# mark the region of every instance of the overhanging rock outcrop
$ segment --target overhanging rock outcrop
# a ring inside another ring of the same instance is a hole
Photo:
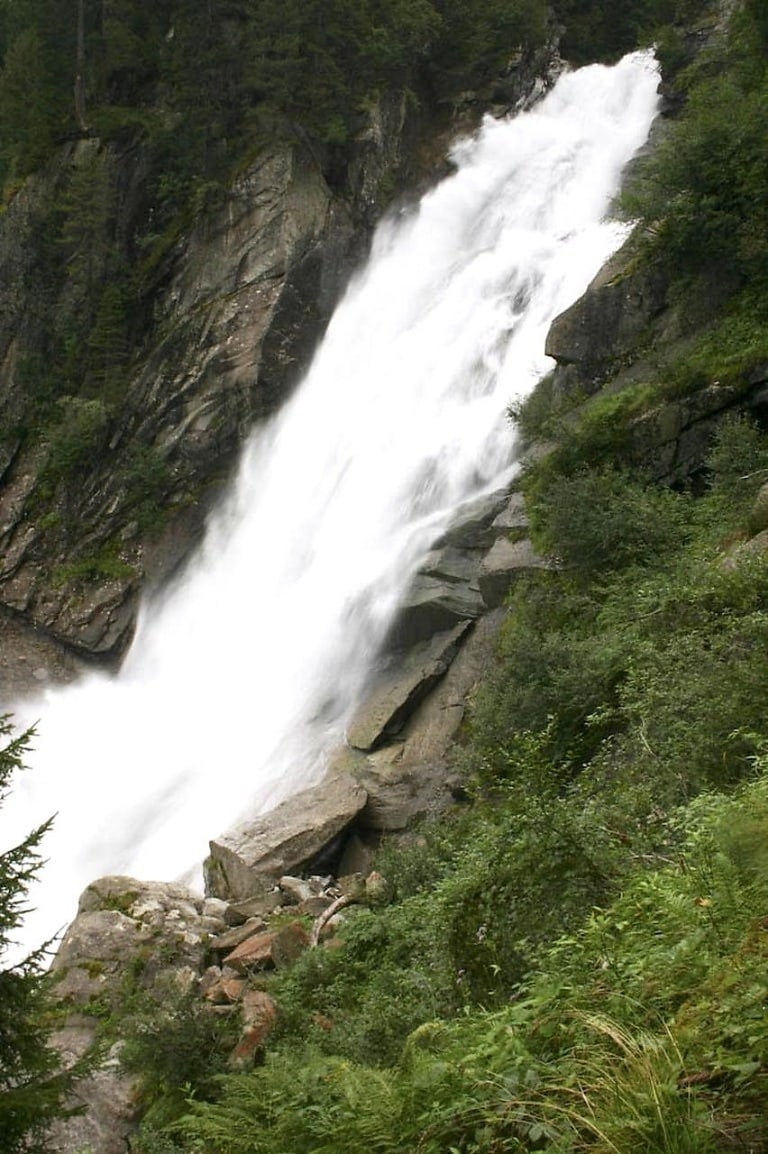
[[[263,816],[247,820],[230,833],[210,842],[210,854],[205,863],[206,891],[213,896],[229,900],[240,901],[255,896],[274,885],[282,875],[300,873],[346,830],[367,803],[367,793],[357,780],[344,772],[329,774],[324,780],[285,801]]]

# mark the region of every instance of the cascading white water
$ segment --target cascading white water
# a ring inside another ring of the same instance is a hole
[[[645,139],[656,108],[657,72],[648,54],[634,54],[612,69],[596,65],[565,76],[535,110],[508,121],[487,121],[478,137],[455,147],[456,172],[422,200],[418,209],[379,227],[368,264],[350,285],[303,384],[278,416],[251,436],[233,490],[212,520],[199,556],[181,581],[143,609],[134,645],[118,677],[93,676],[15,707],[19,723],[39,722],[31,771],[19,778],[0,816],[0,845],[8,844],[55,811],[57,820],[43,847],[51,863],[30,895],[38,909],[25,930],[34,944],[70,920],[81,887],[104,872],[170,879],[192,868],[205,854],[208,840],[248,812],[262,811],[320,774],[329,749],[339,743],[397,604],[420,557],[463,499],[501,482],[513,463],[513,436],[505,409],[548,369],[543,340],[552,318],[576,298],[625,234],[624,226],[603,220],[625,164]]]

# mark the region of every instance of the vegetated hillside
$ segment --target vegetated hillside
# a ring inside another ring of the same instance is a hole
[[[349,914],[337,949],[312,950],[268,982],[279,1011],[278,1025],[253,1071],[231,1072],[226,1021],[189,996],[156,1000],[142,992],[141,973],[128,975],[119,1021],[105,1017],[105,1030],[129,1035],[122,1061],[142,1079],[145,1119],[133,1149],[155,1154],[196,1150],[219,1154],[388,1151],[669,1153],[766,1150],[768,892],[765,697],[768,612],[768,437],[744,410],[750,404],[758,416],[768,353],[763,220],[768,182],[765,135],[768,25],[764,0],[749,0],[732,18],[729,36],[686,70],[687,32],[670,29],[660,43],[682,112],[634,184],[630,209],[642,219],[636,238],[596,300],[640,300],[621,320],[622,341],[600,334],[581,305],[585,350],[561,327],[559,368],[517,415],[526,436],[549,446],[525,474],[528,508],[541,547],[560,562],[514,588],[497,661],[477,696],[462,755],[468,800],[450,817],[382,848],[378,865],[396,893],[390,904]],[[704,457],[685,459],[690,484],[661,451],[668,423],[729,409]],[[593,7],[594,34],[610,25],[607,8]]]
[[[190,1036],[199,1014],[191,1005],[162,1017],[152,1005],[137,1010],[125,1059],[145,1076],[147,1113],[138,1148],[239,1154],[278,1151],[535,1151],[665,1152],[764,1151],[768,1132],[768,903],[766,762],[768,649],[768,438],[743,407],[761,411],[755,383],[767,379],[768,343],[762,221],[768,189],[765,138],[767,21],[764,4],[748,4],[732,18],[729,37],[676,80],[686,107],[634,187],[631,206],[643,219],[621,290],[650,275],[663,284],[665,327],[637,325],[619,360],[583,361],[565,382],[546,382],[518,416],[530,437],[547,436],[550,450],[527,469],[526,489],[540,547],[559,558],[559,568],[530,577],[513,591],[496,667],[478,694],[463,756],[471,799],[449,818],[380,853],[379,867],[396,889],[392,903],[350,916],[337,950],[312,950],[268,985],[279,1006],[279,1023],[256,1070],[223,1075],[197,1093],[181,1052],[163,1053],[155,1043],[186,1012]],[[664,472],[647,433],[655,419],[714,391],[729,408],[691,482],[659,487],[652,474]],[[162,1137],[154,1128],[183,1113]]]

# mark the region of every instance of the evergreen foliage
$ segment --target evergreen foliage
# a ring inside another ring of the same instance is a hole
[[[69,1073],[62,1070],[59,1055],[48,1046],[48,1038],[53,1022],[48,978],[44,972],[45,948],[40,948],[18,963],[8,964],[3,957],[15,942],[15,936],[27,911],[27,890],[41,863],[40,845],[51,822],[47,822],[30,833],[18,844],[0,852],[0,1153],[5,1154],[42,1154],[46,1149],[46,1130],[52,1120],[62,1114],[64,1098],[77,1071]],[[24,756],[29,747],[31,732],[14,735],[9,718],[0,717],[0,805],[7,798],[13,774],[22,769]]]

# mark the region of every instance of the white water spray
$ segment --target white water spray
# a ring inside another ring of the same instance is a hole
[[[305,380],[283,411],[251,437],[231,494],[211,522],[200,554],[181,582],[142,609],[136,640],[118,677],[93,676],[15,707],[19,724],[39,721],[31,772],[21,776],[0,815],[0,848],[11,843],[54,812],[58,816],[43,848],[51,862],[30,894],[36,909],[25,930],[35,944],[72,918],[78,894],[89,881],[107,872],[170,880],[200,863],[211,837],[319,777],[329,750],[339,743],[400,597],[419,559],[461,500],[501,483],[513,463],[513,435],[504,414],[511,399],[526,393],[549,366],[542,347],[550,321],[576,298],[625,234],[623,226],[603,220],[625,164],[645,139],[656,108],[656,71],[647,54],[635,54],[611,69],[597,65],[565,76],[537,108],[511,121],[487,121],[478,137],[455,148],[456,173],[425,197],[417,211],[379,227],[369,263],[349,287]]]

